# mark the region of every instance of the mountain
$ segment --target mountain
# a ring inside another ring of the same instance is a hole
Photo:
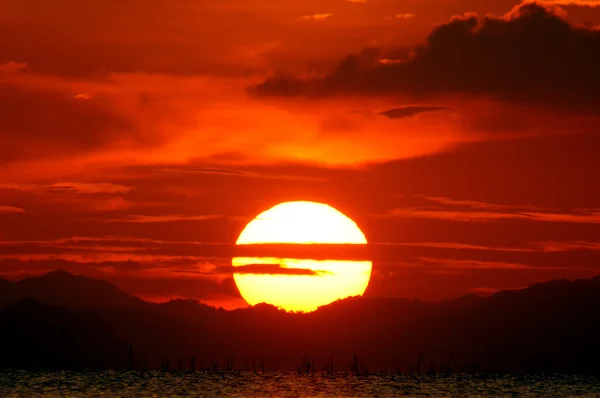
[[[0,278],[0,289],[2,289],[6,288],[11,285],[12,285],[11,282],[8,281],[4,279]]]
[[[9,281],[0,278],[0,308],[1,308],[13,302],[14,302],[14,298],[15,294],[14,293],[15,285]]]
[[[361,365],[371,370],[444,371],[600,373],[600,310],[600,277],[586,280],[548,282],[520,290],[499,292],[487,298],[471,296],[439,303],[426,303],[415,300],[388,298],[350,298],[332,303],[308,314],[290,314],[265,304],[233,311],[220,310],[188,300],[178,300],[162,304],[147,303],[127,295],[107,283],[59,272],[13,284],[0,283],[0,298],[5,296],[4,290],[13,291],[13,297],[38,297],[40,302],[18,301],[0,312],[0,320],[19,331],[12,336],[31,335],[29,357],[37,349],[36,338],[46,341],[42,346],[59,347],[64,336],[56,333],[41,337],[34,319],[41,318],[40,327],[63,330],[89,344],[105,347],[105,352],[116,352],[115,356],[101,360],[116,367],[128,363],[130,342],[136,365],[152,368],[169,367],[216,367],[224,368],[233,361],[234,369],[277,369],[294,369],[305,358],[318,369],[327,368],[333,360],[336,370],[348,370],[355,353]],[[81,356],[91,363],[95,353],[83,347]],[[0,358],[11,341],[0,337]],[[63,303],[70,311],[56,307],[56,303]],[[109,336],[106,341],[98,336],[98,330],[103,330],[102,336]],[[60,292],[54,285],[64,286]],[[75,306],[71,300],[80,300]]]
[[[127,294],[108,282],[71,274],[62,270],[58,270],[40,276],[32,277],[13,283],[5,281],[0,282],[0,308],[8,306],[26,298],[34,297],[44,304],[58,306],[74,310],[117,307],[142,308],[148,304],[143,301]]]

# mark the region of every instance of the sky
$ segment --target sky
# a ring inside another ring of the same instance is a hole
[[[587,278],[600,274],[600,156],[600,2],[591,0],[520,2],[507,0],[67,0],[0,0],[0,277],[15,280],[60,268],[112,282],[127,292],[155,302],[184,297],[231,309],[244,305],[232,279],[232,246],[245,225],[256,215],[278,203],[293,200],[314,200],[332,205],[356,221],[373,247],[373,273],[366,295],[441,300],[469,294],[487,294],[559,278]]]

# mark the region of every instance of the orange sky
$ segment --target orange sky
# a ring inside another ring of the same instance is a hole
[[[296,0],[290,1],[260,0],[96,0],[18,1],[0,0],[0,277],[15,278],[59,268],[107,279],[129,292],[150,298],[189,297],[230,306],[241,299],[231,278],[231,246],[247,221],[272,205],[287,200],[318,200],[335,206],[356,220],[378,253],[368,294],[432,300],[523,286],[548,279],[588,277],[600,273],[600,189],[597,183],[600,103],[600,8],[596,1],[550,1],[519,5],[517,1],[434,0]]]

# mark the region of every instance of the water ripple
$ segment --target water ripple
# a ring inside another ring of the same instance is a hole
[[[450,377],[421,375],[376,374],[363,377],[353,377],[342,375],[334,377],[300,377],[293,373],[272,373],[264,374],[225,372],[117,372],[113,371],[95,372],[45,372],[11,371],[0,373],[0,396],[7,397],[35,396],[46,397],[70,396],[85,397],[146,397],[233,396],[248,397],[281,396],[313,397],[322,396],[430,396],[434,397],[483,396],[600,396],[600,378],[588,376],[555,376],[549,377],[514,375],[455,375]]]

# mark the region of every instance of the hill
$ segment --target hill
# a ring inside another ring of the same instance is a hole
[[[146,303],[139,299],[127,294],[108,282],[75,275],[62,270],[58,270],[39,276],[27,278],[18,282],[8,282],[0,283],[0,308],[8,306],[28,297],[34,297],[44,304],[63,307],[69,309],[84,309],[116,307],[143,308]]]
[[[78,342],[107,347],[104,351],[119,353],[101,360],[117,368],[128,362],[130,341],[137,366],[159,368],[169,362],[170,366],[186,368],[194,362],[196,367],[230,367],[232,358],[234,369],[252,369],[262,363],[266,369],[294,369],[304,356],[318,369],[328,367],[332,359],[336,370],[348,370],[354,354],[371,370],[528,372],[600,373],[600,343],[597,337],[600,333],[600,277],[587,280],[548,282],[520,290],[499,292],[487,298],[471,296],[439,303],[426,303],[414,300],[387,298],[351,298],[332,303],[308,314],[290,314],[267,305],[232,311],[219,310],[193,301],[179,300],[163,304],[147,303],[126,294],[107,283],[62,272],[55,273],[12,284],[0,283],[0,297],[10,296],[14,303],[0,311],[1,322],[10,325],[13,335],[32,336],[26,356],[45,355],[47,345],[59,347],[65,336],[55,333],[41,336],[35,331],[44,328],[65,330]],[[2,362],[4,366],[23,364],[16,359],[9,337],[3,335],[0,344],[0,356],[14,359]],[[82,350],[82,363],[93,363],[92,357],[98,353]],[[108,341],[99,337],[97,330],[103,330]],[[38,347],[34,342],[39,338],[45,343]],[[54,362],[43,362],[51,367],[61,365]],[[33,320],[38,318],[42,321],[38,327]],[[36,297],[35,303],[25,297]]]

